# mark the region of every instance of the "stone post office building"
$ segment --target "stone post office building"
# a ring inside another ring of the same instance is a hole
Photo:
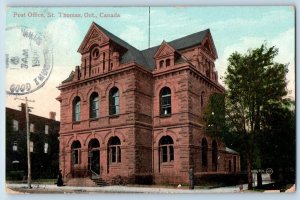
[[[81,177],[97,176],[108,182],[118,175],[124,178],[129,182],[137,183],[146,176],[151,176],[154,183],[189,183],[188,170],[193,167],[195,175],[222,173],[234,173],[240,171],[240,159],[238,153],[225,147],[221,140],[211,138],[205,131],[203,118],[203,110],[210,95],[214,93],[223,93],[224,89],[218,82],[218,75],[215,69],[214,61],[218,58],[212,37],[209,29],[192,34],[169,42],[163,41],[160,45],[140,51],[95,23],[92,23],[78,50],[81,55],[81,63],[58,88],[62,92],[58,98],[61,104],[60,147],[60,167],[66,179]]]

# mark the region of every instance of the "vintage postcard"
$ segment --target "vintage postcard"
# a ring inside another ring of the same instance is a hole
[[[142,193],[189,193],[294,192],[296,175],[295,86],[295,8],[291,6],[226,6],[211,7],[6,7],[5,44],[6,110],[6,190],[10,193]]]

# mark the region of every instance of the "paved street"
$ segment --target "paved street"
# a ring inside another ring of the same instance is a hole
[[[10,193],[75,193],[132,193],[162,193],[166,194],[171,193],[181,193],[185,194],[196,193],[240,193],[238,186],[232,186],[224,187],[209,189],[197,189],[191,190],[184,188],[164,188],[152,187],[140,186],[142,187],[134,186],[116,186],[94,187],[76,187],[68,186],[58,187],[55,185],[47,185],[43,184],[39,185],[35,184],[32,184],[32,189],[27,189],[27,184],[7,184],[7,192]],[[247,189],[247,184],[244,184],[244,192],[250,192],[245,189]]]

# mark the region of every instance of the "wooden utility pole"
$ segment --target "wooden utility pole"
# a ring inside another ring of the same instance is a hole
[[[31,187],[32,189],[31,184],[31,163],[30,146],[30,134],[29,117],[29,111],[28,102],[34,102],[34,100],[28,100],[26,96],[25,99],[17,98],[14,99],[17,100],[25,101],[26,117],[26,124],[27,140],[27,157],[28,169],[28,173],[27,182],[29,190]]]

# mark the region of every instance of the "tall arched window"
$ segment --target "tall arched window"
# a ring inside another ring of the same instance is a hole
[[[109,99],[109,114],[112,115],[118,115],[119,113],[119,92],[118,88],[114,87],[110,90]]]
[[[73,142],[71,146],[72,158],[72,162],[73,166],[75,164],[80,164],[81,160],[80,157],[81,159],[81,145],[79,141],[77,140]]]
[[[160,162],[169,162],[174,161],[174,146],[173,139],[169,136],[164,136],[160,139],[159,146],[160,158]]]
[[[99,116],[99,97],[98,93],[95,92],[91,94],[90,99],[90,118],[98,118]]]
[[[201,143],[202,151],[202,171],[207,171],[208,161],[207,163],[208,158],[207,160],[208,154],[207,156],[208,150],[208,144],[206,138],[203,138]]]
[[[171,115],[171,92],[170,88],[166,87],[165,87],[161,89],[160,94],[160,104],[161,108],[160,109],[160,113],[162,116],[166,116]]]
[[[214,140],[212,143],[212,169],[213,171],[217,171],[218,159],[218,151],[217,142]]]
[[[80,121],[80,97],[76,96],[73,101],[73,121]]]
[[[120,139],[116,136],[112,137],[111,137],[109,141],[109,162],[112,163],[120,163],[121,161],[121,144]]]

